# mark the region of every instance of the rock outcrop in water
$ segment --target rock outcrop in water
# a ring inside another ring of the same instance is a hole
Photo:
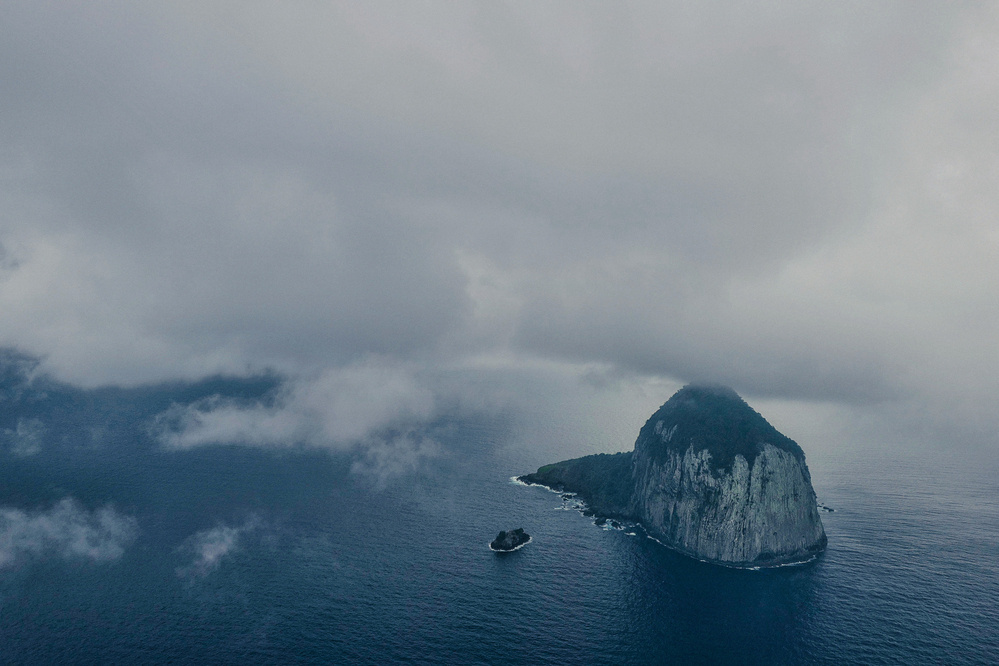
[[[826,540],[803,451],[744,402],[733,390],[721,387],[689,385],[680,390],[650,418],[640,432],[633,453],[589,456],[543,467],[519,480],[579,494],[595,514],[610,518],[624,518],[640,522],[650,535],[673,549],[702,560],[734,567],[771,566],[808,559],[824,548]]]
[[[522,528],[518,528],[510,531],[501,531],[495,539],[489,545],[493,551],[502,552],[508,552],[516,550],[530,541],[531,537]]]

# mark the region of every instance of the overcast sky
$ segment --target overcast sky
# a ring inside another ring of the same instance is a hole
[[[722,382],[791,423],[798,409],[817,415],[850,415],[857,428],[939,441],[940,435],[994,446],[999,412],[999,4],[934,2],[380,3],[68,3],[31,1],[0,4],[0,343],[42,357],[45,372],[85,387],[276,370],[290,377],[285,414],[260,414],[236,428],[220,405],[201,406],[175,447],[262,432],[275,439],[307,439],[302,414],[330,441],[355,440],[387,422],[428,420],[448,405],[523,401],[539,411],[602,404],[596,419],[623,419],[632,432],[680,384],[698,379]]]

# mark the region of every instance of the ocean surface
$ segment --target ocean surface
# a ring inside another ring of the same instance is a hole
[[[876,454],[806,452],[819,501],[835,510],[823,514],[829,549],[812,564],[761,571],[728,570],[689,560],[643,537],[598,527],[545,488],[518,486],[509,479],[549,461],[545,442],[518,442],[502,420],[440,424],[441,452],[414,471],[380,482],[352,470],[351,456],[312,450],[212,446],[183,451],[163,450],[136,426],[163,405],[156,401],[115,423],[111,408],[79,407],[80,395],[68,395],[32,413],[46,434],[27,451],[12,444],[0,455],[0,553],[0,663],[414,663],[999,664],[999,509],[996,466],[942,452],[932,458]],[[502,529],[524,527],[534,540],[516,553],[494,554],[486,545]],[[101,507],[113,511],[101,533],[121,550],[65,546],[99,521]],[[68,535],[31,543],[28,534],[72,513]],[[82,419],[109,427],[83,444],[73,440]],[[7,400],[5,417],[12,423],[18,409]],[[116,405],[113,394],[96,402]]]

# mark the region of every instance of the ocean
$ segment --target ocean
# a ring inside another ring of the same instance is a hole
[[[999,509],[996,465],[942,451],[930,457],[898,453],[814,452],[803,442],[819,501],[834,511],[821,513],[830,542],[826,552],[811,564],[760,571],[730,570],[692,561],[640,535],[599,527],[544,488],[519,486],[510,479],[551,460],[549,443],[518,441],[502,418],[436,424],[440,453],[410,472],[381,481],[359,473],[352,455],[307,449],[225,446],[165,451],[140,425],[170,400],[151,391],[142,406],[124,409],[134,397],[49,391],[43,403],[8,399],[3,404],[9,441],[28,414],[45,434],[30,451],[9,444],[0,457],[0,662],[15,664],[92,663],[375,663],[999,664]],[[533,541],[515,553],[496,554],[486,545],[500,530],[524,527]]]

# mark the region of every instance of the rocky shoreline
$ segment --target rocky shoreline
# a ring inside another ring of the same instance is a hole
[[[584,501],[577,499],[577,494],[564,487],[552,487],[545,484],[527,480],[528,474],[512,478],[522,485],[539,487],[558,495],[563,502],[563,506],[555,508],[561,510],[574,510],[584,517],[592,518],[592,525],[608,531],[619,531],[629,536],[643,536],[672,551],[708,564],[743,570],[762,570],[804,565],[814,561],[821,553],[821,549],[805,555],[800,559],[783,560],[778,562],[758,562],[746,564],[732,564],[724,562],[707,560],[663,542],[648,532],[640,522],[633,520],[621,520],[603,515],[589,507]]]

